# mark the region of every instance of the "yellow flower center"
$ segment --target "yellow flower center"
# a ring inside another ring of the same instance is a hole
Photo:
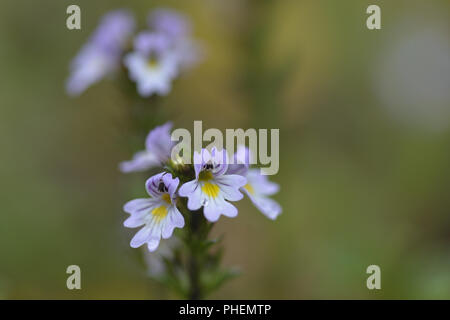
[[[158,65],[158,61],[154,58],[150,58],[147,63],[147,66],[151,69],[153,69],[157,67]]]
[[[207,171],[208,170],[204,171],[201,171],[199,174],[199,181],[208,181],[212,179],[213,179],[213,175],[211,171]]]
[[[254,193],[254,189],[251,184],[247,183],[244,187],[244,189],[246,189],[249,193],[253,195]]]
[[[161,197],[166,203],[171,204],[171,202],[170,195],[168,193],[164,193]]]
[[[201,188],[203,192],[204,193],[208,196],[212,198],[216,198],[218,196],[220,188],[215,184],[208,182],[206,182]]]
[[[166,206],[162,205],[152,210],[152,214],[155,218],[158,221],[162,220],[167,214],[168,213],[167,208]]]

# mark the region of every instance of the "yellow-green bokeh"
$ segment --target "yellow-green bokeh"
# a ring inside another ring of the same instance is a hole
[[[450,298],[450,114],[433,107],[434,100],[423,106],[424,113],[442,121],[438,128],[405,109],[396,109],[396,100],[384,100],[376,81],[394,79],[408,67],[408,52],[398,72],[377,76],[390,51],[416,28],[426,30],[445,25],[443,39],[449,39],[449,5],[448,1],[290,0],[268,1],[251,0],[121,1],[59,1],[3,0],[0,5],[0,187],[0,298],[61,298],[127,298],[146,299],[165,297],[158,286],[150,284],[137,258],[141,252],[128,246],[133,232],[121,226],[126,215],[120,208],[131,196],[144,196],[142,175],[124,176],[117,171],[117,163],[130,157],[132,151],[124,136],[128,125],[126,96],[113,81],[105,81],[89,89],[79,98],[69,98],[63,90],[69,62],[95,27],[100,17],[109,10],[127,6],[143,25],[148,10],[160,6],[178,9],[192,18],[194,35],[205,46],[205,60],[176,81],[172,91],[155,113],[154,125],[170,118],[177,127],[192,128],[194,120],[203,120],[203,128],[280,128],[280,172],[272,180],[280,184],[281,192],[274,197],[283,207],[283,214],[274,222],[265,218],[246,199],[238,203],[239,215],[236,219],[221,218],[214,232],[225,235],[226,265],[240,267],[243,273],[211,297],[236,299],[391,298]],[[382,7],[382,30],[370,31],[365,27],[366,7],[373,2]],[[82,11],[82,30],[71,31],[65,27],[66,7],[75,2]],[[372,264],[380,265],[382,272],[382,290],[377,292],[366,289],[366,267]],[[82,291],[66,290],[66,266],[78,264],[82,271]],[[419,62],[426,72],[435,62],[426,49]],[[408,87],[401,94],[414,96],[416,88]],[[440,71],[448,72],[448,61]],[[439,83],[449,90],[450,83]]]

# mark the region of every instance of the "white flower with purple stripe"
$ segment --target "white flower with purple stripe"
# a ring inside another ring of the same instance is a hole
[[[168,160],[174,143],[171,139],[170,133],[172,126],[172,122],[168,122],[163,125],[154,128],[148,135],[145,143],[146,149],[138,152],[133,156],[132,160],[122,162],[119,166],[120,170],[125,173],[139,171],[144,171],[157,166]]]
[[[234,174],[225,174],[228,166],[227,155],[225,150],[219,151],[215,148],[212,148],[211,153],[207,149],[202,149],[200,153],[194,151],[194,159],[195,179],[182,185],[178,192],[180,196],[188,197],[187,205],[189,210],[197,210],[203,207],[203,211],[205,218],[211,222],[217,221],[222,214],[228,217],[235,217],[239,213],[235,206],[227,201],[237,201],[243,199],[243,194],[238,190],[246,184],[246,178],[242,176]]]
[[[282,211],[281,206],[274,200],[268,197],[279,191],[279,185],[273,182],[269,181],[267,176],[260,173],[260,169],[249,169],[249,166],[252,161],[252,155],[247,147],[240,146],[234,156],[234,164],[229,166],[227,173],[234,174],[238,174],[246,177],[247,182],[241,189],[249,198],[258,210],[260,210],[267,218],[274,220]]]
[[[130,246],[134,248],[147,244],[148,249],[151,253],[156,250],[160,242],[161,238],[166,239],[170,238],[175,228],[180,228],[184,227],[184,219],[182,215],[176,207],[176,190],[179,184],[179,178],[173,179],[171,173],[160,173],[148,179],[146,183],[146,189],[151,198],[131,200],[124,205],[124,211],[131,215],[124,223],[124,227],[134,228],[143,226],[131,240]]]

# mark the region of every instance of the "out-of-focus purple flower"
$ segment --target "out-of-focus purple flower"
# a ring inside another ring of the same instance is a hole
[[[135,28],[135,24],[133,16],[127,10],[117,10],[109,13],[104,16],[96,30],[71,63],[70,69],[71,73],[66,83],[66,89],[69,95],[79,95],[90,86],[116,70],[120,65],[121,55],[128,40]]]
[[[166,239],[170,238],[175,228],[180,228],[184,227],[184,219],[182,215],[176,207],[176,192],[179,182],[178,178],[174,179],[170,173],[163,172],[148,179],[146,183],[146,189],[151,198],[137,199],[131,200],[124,205],[124,211],[131,215],[124,223],[124,227],[134,228],[144,226],[136,234],[130,242],[130,246],[134,248],[147,244],[148,249],[151,253],[156,250],[160,242],[161,238]]]
[[[155,93],[161,95],[167,95],[171,88],[171,82],[178,73],[179,59],[170,47],[171,43],[167,36],[161,33],[143,32],[138,35],[134,42],[134,47],[135,51],[126,55],[124,59],[124,63],[129,71],[130,78],[137,83],[137,89],[139,94],[144,97],[148,97]]]
[[[137,35],[134,41],[134,51],[126,55],[124,59],[124,63],[128,69],[130,78],[137,83],[137,89],[139,94],[144,97],[148,97],[154,94],[162,95],[166,95],[170,92],[172,81],[178,76],[180,72],[188,69],[199,61],[201,56],[201,52],[199,44],[190,37],[190,25],[187,19],[183,16],[173,11],[165,9],[158,9],[153,11],[149,14],[148,23],[151,31],[145,31]]]
[[[187,17],[173,10],[167,9],[156,9],[149,14],[148,20],[148,24],[151,30],[166,35],[171,43],[170,48],[171,52],[177,57],[178,63],[178,67],[182,70],[187,69],[200,61],[202,55],[202,51],[198,42],[191,38],[191,25]]]
[[[66,83],[66,90],[68,94],[74,96],[80,94],[93,84],[99,81],[116,69],[117,63],[115,54],[106,53],[98,49],[94,44],[86,44],[71,64],[71,74]]]
[[[163,125],[156,127],[150,131],[146,139],[145,145],[146,149],[138,152],[133,156],[132,160],[122,162],[119,166],[121,171],[125,173],[137,171],[144,171],[157,166],[168,160],[174,143],[171,139],[170,132],[173,126],[172,122],[168,122]]]
[[[243,195],[238,189],[246,184],[246,178],[242,176],[233,174],[225,174],[227,170],[227,155],[225,150],[219,151],[215,147],[210,152],[203,148],[200,153],[194,151],[194,166],[196,178],[193,180],[182,185],[178,192],[180,196],[188,197],[188,201],[187,205],[189,210],[197,210],[203,207],[204,217],[211,222],[217,221],[222,214],[229,217],[235,217],[238,213],[237,208],[227,201],[237,201],[242,199]]]
[[[156,9],[149,14],[148,19],[148,24],[150,28],[158,32],[160,32],[174,38],[187,37],[190,33],[191,27],[189,22],[187,18],[181,14],[169,9]]]
[[[135,26],[135,22],[133,16],[129,11],[122,9],[107,13],[102,19],[99,25],[91,37],[90,41],[100,48],[113,52],[114,51],[121,53],[124,47],[129,40],[130,35],[134,32]]]
[[[244,146],[239,146],[237,151],[234,155],[234,164],[228,166],[227,174],[237,174],[246,177],[247,182],[240,190],[246,194],[252,202],[264,215],[273,220],[282,212],[281,206],[274,200],[268,197],[276,193],[279,191],[279,185],[269,181],[267,176],[261,174],[259,169],[250,169],[249,167],[252,162],[253,164],[253,157],[249,149]]]
[[[142,32],[137,35],[134,40],[134,46],[135,50],[144,55],[148,56],[161,54],[168,50],[171,44],[171,40],[165,35],[161,33],[151,32]]]

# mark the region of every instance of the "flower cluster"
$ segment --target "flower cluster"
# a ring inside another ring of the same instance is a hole
[[[170,153],[173,146],[170,135],[172,124],[169,122],[152,130],[148,135],[146,141],[146,149],[135,154],[132,160],[120,163],[121,172],[143,171],[155,167],[162,167],[163,171],[149,178],[145,185],[149,198],[134,199],[125,204],[124,211],[131,215],[123,224],[129,228],[142,227],[131,241],[131,247],[138,247],[146,243],[150,252],[157,250],[161,238],[166,239],[171,236],[175,228],[184,228],[184,217],[179,211],[180,198],[187,198],[187,210],[184,214],[199,214],[195,211],[202,210],[205,218],[212,223],[217,222],[221,215],[229,217],[237,217],[238,209],[230,202],[240,201],[245,193],[255,206],[266,216],[271,219],[275,219],[281,212],[281,206],[275,201],[268,197],[278,191],[279,186],[268,180],[267,176],[261,175],[258,169],[250,168],[250,162],[251,156],[249,150],[243,146],[239,147],[230,164],[226,150],[218,150],[214,147],[210,151],[203,149],[199,152],[194,152],[193,159],[193,165],[181,164],[182,169],[174,165],[170,158]]]
[[[178,292],[182,296],[192,299],[199,299],[217,288],[226,280],[236,275],[236,270],[220,267],[222,248],[215,250],[212,246],[220,243],[220,239],[208,239],[209,231],[222,215],[231,218],[238,216],[238,210],[234,203],[247,196],[259,211],[272,220],[282,212],[281,206],[269,197],[279,191],[279,186],[260,173],[259,169],[251,168],[252,156],[247,148],[241,145],[233,155],[216,148],[196,150],[189,160],[183,148],[183,158],[173,159],[172,155],[175,145],[171,138],[172,123],[168,122],[151,130],[145,141],[145,149],[138,152],[129,160],[119,163],[119,169],[124,173],[154,171],[144,184],[148,197],[131,200],[124,205],[123,210],[130,215],[123,223],[126,228],[140,228],[130,242],[131,247],[137,248],[145,245],[148,249],[145,256],[149,267],[149,276]],[[69,76],[66,83],[66,89],[69,95],[79,95],[95,83],[119,73],[124,78],[132,81],[139,96],[147,98],[153,95],[167,95],[171,90],[173,81],[185,71],[199,61],[201,54],[200,45],[192,38],[190,22],[182,15],[168,9],[157,9],[149,13],[144,30],[136,31],[136,21],[128,10],[116,10],[105,15],[92,35],[71,63]],[[137,102],[130,113],[133,127],[140,134],[148,119],[153,118],[152,109],[147,108],[142,98],[135,99],[133,91],[132,102]],[[182,229],[179,237],[171,237],[177,228]],[[169,239],[160,244],[161,239]]]
[[[154,94],[165,95],[169,93],[172,81],[184,70],[188,68],[199,60],[199,46],[190,36],[190,26],[188,20],[183,16],[170,10],[162,9],[156,9],[149,14],[147,24],[147,30],[142,31],[133,37],[136,23],[132,14],[125,10],[118,10],[110,12],[103,17],[98,27],[89,40],[82,48],[71,64],[69,77],[66,83],[66,89],[69,94],[78,95],[85,91],[88,87],[119,70],[122,64],[128,69],[130,79],[136,83],[138,93],[145,98]]]

